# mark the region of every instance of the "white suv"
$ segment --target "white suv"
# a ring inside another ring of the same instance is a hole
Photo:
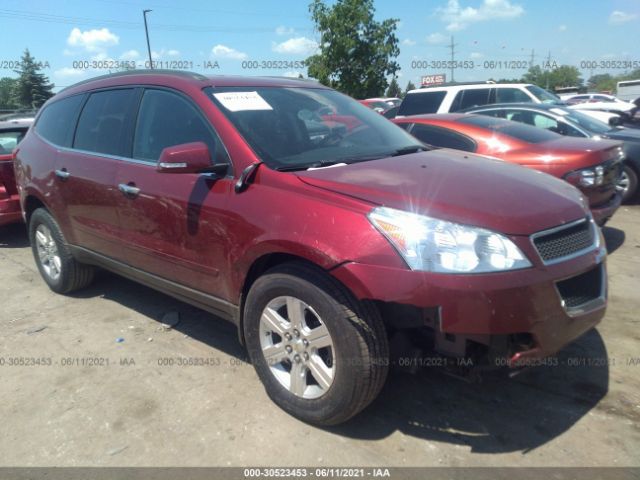
[[[533,84],[496,84],[492,82],[485,83],[461,84],[446,86],[439,86],[422,88],[409,91],[401,103],[397,117],[421,114],[456,112],[471,107],[497,103],[562,103],[560,98]]]

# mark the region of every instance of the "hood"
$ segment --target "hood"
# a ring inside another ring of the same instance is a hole
[[[301,181],[309,185],[357,198],[376,205],[381,205],[469,225],[479,226],[506,234],[527,235],[581,218],[588,214],[579,191],[567,183],[540,172],[486,157],[445,149],[309,171],[295,172]]]

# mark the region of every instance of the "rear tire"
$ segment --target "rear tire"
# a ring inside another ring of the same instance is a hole
[[[291,263],[274,268],[256,280],[247,296],[244,317],[244,331],[248,353],[269,397],[285,411],[306,422],[319,425],[334,425],[344,422],[361,411],[377,397],[386,379],[389,361],[387,334],[378,311],[370,304],[358,301],[337,281],[319,269],[299,263]]]
[[[94,275],[94,267],[79,262],[74,258],[69,249],[67,243],[57,222],[45,208],[39,208],[32,213],[29,223],[29,234],[33,255],[41,275],[51,290],[57,293],[64,294],[86,287],[92,282]]]

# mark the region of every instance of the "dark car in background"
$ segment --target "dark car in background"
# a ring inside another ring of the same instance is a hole
[[[620,142],[605,140],[600,141],[564,137],[558,134],[507,120],[481,115],[456,113],[450,114],[424,115],[398,118],[391,120],[404,128],[421,141],[433,146],[451,148],[492,156],[510,162],[533,168],[565,180],[580,189],[587,198],[595,220],[600,225],[604,225],[621,204],[621,194],[615,189],[621,173],[623,153]]]
[[[12,152],[22,140],[32,123],[34,118],[22,117],[11,120],[0,121],[0,226],[21,221],[22,219],[18,193],[15,180]]]
[[[638,178],[640,174],[640,130],[609,125],[579,111],[561,106],[541,104],[496,104],[467,109],[465,112],[481,114],[519,122],[554,132],[566,136],[588,138],[597,140],[604,139],[623,141],[624,162],[623,171],[618,182],[618,191],[622,194],[623,202],[628,201],[636,197],[638,193]]]
[[[428,150],[421,142],[359,102],[321,85],[296,79],[222,76],[213,78],[187,72],[138,70],[92,79],[63,90],[45,104],[15,157],[16,176],[36,265],[50,289],[65,294],[89,285],[97,265],[196,305],[234,323],[268,395],[286,411],[312,424],[338,424],[358,413],[379,396],[390,365],[390,343],[420,342],[420,348],[489,368],[507,364],[513,368],[555,353],[601,321],[608,303],[605,243],[580,192],[565,182],[509,163],[452,150]],[[327,136],[307,127],[318,121],[309,112],[350,121]]]

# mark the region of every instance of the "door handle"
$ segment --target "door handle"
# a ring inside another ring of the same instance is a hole
[[[71,174],[65,169],[67,168],[65,168],[61,169],[55,170],[55,175],[59,178],[63,180],[65,180],[69,178]]]
[[[140,189],[134,185],[126,184],[120,184],[119,183],[118,188],[125,196],[133,198],[137,197],[140,192]]]

